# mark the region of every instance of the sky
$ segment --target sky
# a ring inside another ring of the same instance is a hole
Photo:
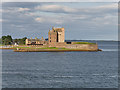
[[[10,35],[14,38],[21,38],[25,37],[32,38],[30,37],[35,38],[35,37],[40,38],[43,36],[44,38],[48,38],[48,33],[49,29],[51,30],[53,26],[56,27],[64,27],[65,29],[65,39],[68,40],[114,40],[118,40],[118,3],[108,2],[61,2],[35,2],[5,2],[3,3],[2,4],[2,11],[0,8],[0,12],[2,12],[2,19],[0,19],[0,22],[2,22],[2,35]]]

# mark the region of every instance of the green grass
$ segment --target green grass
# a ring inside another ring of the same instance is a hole
[[[33,48],[31,47],[12,47],[15,48]]]
[[[26,49],[38,49],[38,50],[42,49],[45,50],[43,49],[51,50],[55,49],[53,50],[83,50],[81,49],[73,49],[69,48],[71,49],[67,48],[62,48],[50,47],[41,48],[39,47],[40,48],[32,47],[16,47],[14,48]]]
[[[64,49],[66,48],[61,48],[51,47],[47,47],[45,48],[37,48],[40,49]]]
[[[84,42],[77,42],[75,43],[73,44],[94,44],[96,43]]]
[[[41,48],[39,47],[40,48],[34,47],[14,47],[12,48],[16,48],[27,49],[64,49],[66,48],[62,48],[50,47]]]

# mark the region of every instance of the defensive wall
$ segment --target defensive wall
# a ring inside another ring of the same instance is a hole
[[[75,49],[88,50],[97,50],[98,49],[98,45],[96,44],[66,44],[66,47],[64,48]]]

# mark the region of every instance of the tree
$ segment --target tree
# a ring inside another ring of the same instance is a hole
[[[14,39],[14,42],[19,44],[20,45],[24,45],[25,43],[25,39],[26,41],[27,37],[25,37],[21,39]]]
[[[13,40],[12,41],[12,37],[9,35],[5,36],[2,36],[2,44],[7,45],[11,45]]]
[[[7,35],[7,38],[10,39],[8,40],[12,42],[12,37],[9,35]]]
[[[7,38],[4,39],[4,44],[7,45],[11,45],[11,41]]]
[[[0,44],[2,44],[2,38],[0,38]]]
[[[18,43],[18,39],[14,39],[14,42],[17,43]]]
[[[27,37],[25,37],[21,39],[14,39],[14,41],[10,35],[6,35],[8,36],[2,36],[1,40],[3,40],[1,42],[3,43],[1,44],[7,45],[11,45],[13,41],[14,42],[18,44],[23,45],[25,44],[25,39],[26,41]]]
[[[21,39],[24,41],[24,45],[25,43],[25,42],[27,38],[28,37],[25,37]]]

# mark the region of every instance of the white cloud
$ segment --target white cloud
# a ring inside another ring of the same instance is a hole
[[[0,9],[0,13],[2,13],[2,9]]]
[[[96,7],[98,9],[117,9],[118,7],[118,3],[114,3],[112,4],[104,5]]]
[[[37,17],[39,18],[35,18],[35,21],[40,22],[44,22],[45,20],[43,18]]]
[[[59,18],[58,17],[56,18],[44,16],[40,17],[35,18],[35,21],[42,23],[49,23],[56,24],[60,24],[64,23],[64,20],[62,20]]]
[[[24,26],[23,25],[11,24],[9,25],[12,27],[23,28]]]
[[[29,11],[31,9],[27,8],[25,8],[19,7],[21,8],[16,7],[12,8],[14,7],[8,7],[10,8],[5,8],[4,10],[4,8],[1,10],[0,11],[2,11],[4,13],[13,13],[25,11]]]
[[[4,19],[0,19],[0,22],[4,22],[9,20],[4,20],[6,19],[2,20]]]
[[[99,24],[104,25],[117,25],[118,21],[118,17],[117,16],[109,15],[111,14],[107,15],[106,15],[102,17],[99,17],[93,18],[91,22],[95,22],[95,25],[101,25]]]
[[[4,20],[0,19],[0,23],[1,22]]]
[[[58,5],[41,5],[43,6],[39,6],[35,7],[35,9],[44,11],[48,11],[53,12],[51,11],[60,12],[77,12],[77,9],[71,8],[66,6]]]
[[[18,11],[27,11],[31,9],[28,8],[18,8]]]
[[[88,14],[86,15],[90,14],[88,15],[92,14],[96,14],[103,15],[104,13],[108,13],[117,11],[118,7],[118,3],[112,3],[108,4],[94,7],[87,8],[89,7],[85,8],[75,8],[67,6],[61,5],[43,5],[35,7],[35,10],[38,10],[40,12],[41,11],[49,13],[47,12],[51,13],[50,12],[54,13],[58,13],[73,14],[80,14],[78,15],[83,14],[85,15]]]

